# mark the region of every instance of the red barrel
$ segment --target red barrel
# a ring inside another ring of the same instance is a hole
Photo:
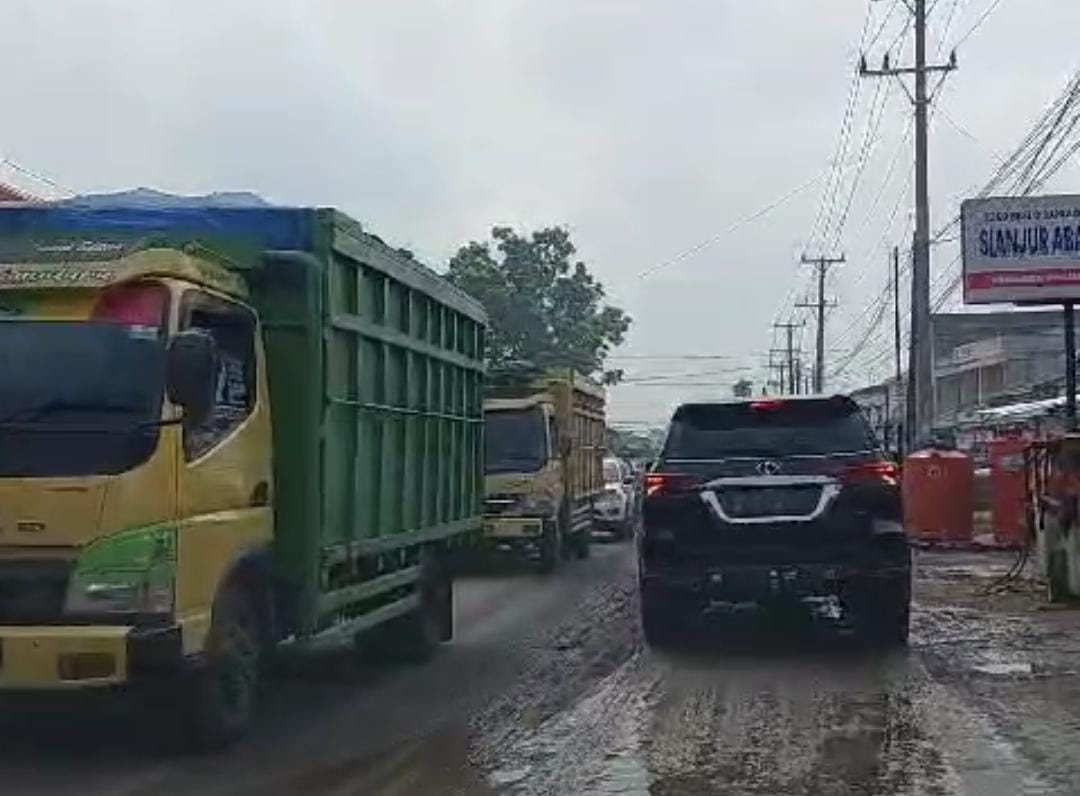
[[[916,452],[906,458],[903,473],[903,486],[905,525],[909,536],[918,541],[943,542],[968,542],[972,539],[974,511],[974,466],[971,457],[959,451],[930,449]]]
[[[1001,545],[1017,547],[1023,544],[1026,531],[1025,510],[1025,488],[1024,451],[1028,444],[1027,440],[1015,436],[989,441],[988,452],[990,464],[991,504],[995,542]]]

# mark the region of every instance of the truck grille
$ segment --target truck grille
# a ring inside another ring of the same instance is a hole
[[[521,496],[513,494],[495,494],[487,497],[484,501],[484,514],[489,516],[512,513],[520,501]]]
[[[27,624],[48,624],[59,620],[62,615],[68,582],[74,561],[59,559],[20,559],[0,561],[0,624],[14,625]]]
[[[816,509],[821,498],[822,486],[815,484],[769,487],[729,487],[717,491],[717,497],[727,515],[734,518],[755,518],[809,515]]]

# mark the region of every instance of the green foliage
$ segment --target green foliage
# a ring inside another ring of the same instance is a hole
[[[746,379],[741,379],[733,385],[733,395],[737,398],[750,398],[753,394],[753,383]]]
[[[509,227],[495,227],[491,243],[469,242],[450,261],[447,277],[453,283],[479,300],[486,308],[491,326],[488,342],[488,360],[493,367],[516,361],[529,361],[541,368],[572,367],[589,375],[602,370],[604,359],[613,347],[621,343],[632,321],[622,310],[604,303],[605,291],[583,262],[573,259],[576,251],[565,228],[555,227],[539,230],[524,238]],[[604,372],[604,383],[615,383],[622,378],[621,370]]]
[[[657,456],[662,441],[663,429],[652,429],[642,432],[608,428],[608,447],[613,455],[630,460],[652,460]]]

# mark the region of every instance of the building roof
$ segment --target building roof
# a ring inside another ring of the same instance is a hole
[[[0,202],[19,202],[34,201],[35,197],[4,182],[0,182]]]

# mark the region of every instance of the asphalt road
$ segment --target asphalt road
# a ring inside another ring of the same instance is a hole
[[[243,746],[221,755],[182,758],[162,753],[119,704],[0,709],[0,793],[7,794],[328,794],[785,794],[968,794],[983,796],[1080,793],[1080,614],[1041,611],[1033,589],[983,597],[991,573],[1011,563],[1002,555],[920,554],[914,633],[910,650],[886,653],[865,649],[827,623],[771,623],[765,633],[730,627],[725,641],[662,654],[643,648],[637,627],[632,551],[624,545],[596,547],[591,561],[570,563],[551,578],[527,574],[469,578],[457,585],[457,639],[426,667],[393,668],[340,657],[293,665],[275,675],[260,729]]]

